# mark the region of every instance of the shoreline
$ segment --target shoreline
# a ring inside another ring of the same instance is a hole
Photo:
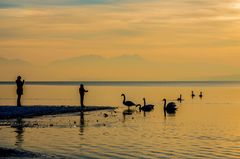
[[[0,106],[0,119],[13,119],[21,117],[22,118],[30,118],[47,115],[53,115],[71,113],[83,111],[85,112],[90,111],[94,111],[111,109],[115,109],[118,107],[110,106],[87,106],[82,110],[80,106],[47,106],[41,105],[43,106],[37,105],[35,106],[23,106],[19,107],[15,106]]]

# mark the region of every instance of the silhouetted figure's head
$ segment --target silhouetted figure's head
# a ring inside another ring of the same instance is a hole
[[[18,76],[17,79],[20,80],[21,80],[21,76]]]

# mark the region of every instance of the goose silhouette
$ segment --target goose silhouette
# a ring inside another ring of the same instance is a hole
[[[150,111],[154,109],[154,105],[150,104],[146,104],[146,100],[147,99],[143,98],[144,104],[142,107],[140,104],[139,108],[140,112],[141,110],[146,111]]]
[[[195,96],[194,92],[192,90],[192,94],[191,95],[193,99]]]
[[[128,109],[132,106],[140,106],[140,104],[135,104],[134,102],[130,101],[126,101],[126,99],[125,94],[120,95],[123,96],[123,103],[122,101],[123,105],[124,105],[128,107]]]
[[[182,95],[181,93],[179,98],[177,98],[177,102],[178,100],[181,104],[182,100],[183,102]]]
[[[177,109],[176,106],[177,105],[173,102],[171,102],[167,104],[167,100],[165,98],[163,99],[164,103],[164,112],[166,112],[170,114],[173,113],[175,113]]]

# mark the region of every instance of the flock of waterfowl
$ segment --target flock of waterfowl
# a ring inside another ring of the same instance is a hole
[[[129,101],[126,101],[126,97],[125,94],[120,95],[123,96],[123,105],[128,107],[128,111],[130,111],[130,107],[135,106],[135,107],[139,107],[139,110],[142,111],[146,112],[151,111],[154,109],[154,105],[152,104],[146,104],[146,100],[147,99],[143,98],[143,103],[144,101],[143,107],[141,104],[137,104],[133,102],[128,100]],[[175,102],[171,102],[167,103],[167,100],[164,98],[162,101],[164,102],[163,109],[165,114],[167,112],[169,114],[174,114],[178,108],[177,107],[176,103]],[[185,100],[182,98],[182,94],[180,94],[179,98],[175,99],[180,103]],[[194,98],[195,96],[195,95],[193,91],[192,90],[191,97]],[[201,98],[203,97],[203,93],[201,92],[200,91],[199,97]]]

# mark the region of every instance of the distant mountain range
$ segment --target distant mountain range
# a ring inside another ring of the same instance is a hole
[[[47,80],[51,79],[76,80],[80,79],[89,80],[150,80],[185,80],[228,81],[240,81],[240,74],[236,71],[231,73],[228,71],[236,68],[219,65],[207,65],[201,62],[192,64],[185,62],[180,63],[165,61],[164,60],[156,62],[147,60],[138,55],[123,55],[109,58],[97,55],[85,55],[83,56],[74,57],[55,61],[48,64],[32,64],[24,60],[20,59],[9,59],[0,57],[0,70],[3,72],[9,72],[3,75],[1,79],[9,79],[13,77],[17,74],[23,74],[30,78],[33,78],[39,80],[43,78]],[[215,71],[222,73],[223,75],[217,77]],[[207,69],[207,75],[205,73]],[[213,73],[211,76],[211,71]]]
[[[84,55],[82,56],[81,56],[69,58],[62,60],[58,60],[51,63],[49,64],[52,66],[58,66],[62,65],[63,66],[67,65],[70,66],[74,66],[78,65],[80,66],[83,64],[92,64],[97,65],[102,64],[100,65],[115,64],[129,64],[134,63],[134,64],[138,63],[139,64],[143,62],[145,62],[147,61],[140,56],[136,55],[123,55],[111,58],[107,58],[102,56],[96,55]],[[9,59],[1,57],[0,58],[0,65],[20,66],[27,66],[32,64],[22,59]]]
[[[28,62],[20,59],[8,59],[0,57],[0,65],[15,66],[25,66],[32,65]]]
[[[118,65],[125,64],[129,64],[133,63],[135,64],[139,64],[145,61],[146,62],[143,58],[137,55],[122,55],[117,57],[109,58],[104,57],[97,55],[85,55],[83,56],[75,57],[62,60],[55,61],[51,64],[54,65],[58,65],[56,66],[63,65],[73,66],[80,65],[78,66],[87,64],[90,65],[99,65],[99,64],[103,66],[106,65],[111,64]]]

